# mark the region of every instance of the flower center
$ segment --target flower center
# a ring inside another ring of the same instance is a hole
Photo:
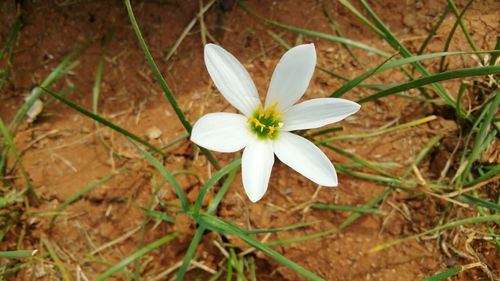
[[[279,130],[282,126],[282,122],[279,117],[284,113],[282,112],[276,111],[276,109],[278,102],[276,102],[264,110],[260,104],[259,106],[252,115],[252,116],[247,119],[251,131],[256,134],[259,139],[276,139],[279,133]]]

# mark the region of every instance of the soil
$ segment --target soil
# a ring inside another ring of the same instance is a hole
[[[122,136],[106,127],[101,129],[105,141],[120,158],[112,157],[99,141],[92,121],[60,102],[54,102],[31,124],[24,123],[16,136],[15,141],[41,201],[41,205],[33,206],[22,248],[39,250],[37,262],[10,277],[11,280],[57,280],[61,278],[55,264],[42,257],[45,253],[42,241],[50,241],[74,281],[83,275],[92,280],[138,249],[145,214],[139,206],[147,206],[162,178]],[[77,57],[79,65],[67,76],[50,87],[56,92],[75,85],[76,91],[65,96],[90,110],[92,103],[92,90],[103,40],[111,30],[116,29],[107,50],[100,90],[99,111],[102,116],[145,139],[153,130],[157,135],[149,141],[160,147],[185,133],[152,73],[132,29],[122,1],[60,1],[25,1],[23,8],[24,24],[16,44],[9,83],[0,94],[0,118],[8,124],[34,85],[39,84],[66,55],[86,43],[91,42]],[[437,224],[446,202],[395,190],[384,200],[380,208],[385,215],[365,215],[340,233],[317,239],[275,247],[283,255],[328,280],[418,280],[454,265],[475,262],[445,253],[437,239],[410,241],[373,254],[368,251],[377,245],[429,229]],[[273,234],[265,238],[270,241],[300,237],[336,227],[349,216],[348,212],[316,210],[306,207],[311,198],[319,203],[361,206],[382,192],[386,186],[339,173],[339,188],[320,188],[279,162],[274,166],[268,193],[255,205],[246,198],[239,174],[221,204],[218,215],[246,229],[281,227],[301,222],[321,221],[304,228]],[[194,123],[203,113],[233,110],[214,87],[204,66],[202,37],[198,23],[188,34],[171,58],[166,59],[169,51],[200,8],[198,1],[157,1],[134,2],[134,11],[154,58],[189,120]],[[274,67],[285,49],[269,35],[270,30],[292,45],[313,41],[318,54],[318,65],[349,77],[354,77],[382,61],[361,50],[353,50],[358,62],[341,45],[284,31],[267,25],[243,11],[232,1],[218,1],[203,16],[211,38],[235,55],[247,67],[263,98]],[[326,33],[333,32],[323,10],[331,12],[343,34],[354,40],[392,52],[389,46],[336,1],[270,1],[258,0],[247,3],[258,14],[283,23]],[[430,139],[437,134],[456,139],[457,124],[439,115],[435,121],[412,128],[371,138],[335,142],[337,146],[372,161],[398,163],[388,171],[400,175]],[[412,52],[416,51],[446,6],[446,1],[370,1],[375,11]],[[161,275],[161,280],[169,280],[176,272],[160,275],[182,261],[196,226],[183,216],[167,213],[179,221],[175,225],[150,219],[145,227],[144,243],[149,243],[174,231],[182,231],[185,235],[144,256],[140,272],[146,281]],[[436,114],[435,108],[407,99],[391,97],[363,105],[359,113],[338,124],[346,129],[336,135],[366,132]],[[464,19],[476,43],[480,49],[493,49],[499,29],[500,1],[475,1]],[[185,140],[167,149],[170,155],[164,165],[171,171],[188,170],[198,173],[204,183],[209,177],[206,159],[189,141]],[[252,253],[256,262],[257,280],[303,280],[296,273],[260,253]],[[212,241],[222,241],[219,235],[207,232],[194,258],[209,269],[219,270],[223,255]],[[120,168],[126,167],[127,171],[104,183],[64,210],[51,229],[49,216],[62,202],[88,185]],[[327,96],[344,82],[317,70],[305,95],[306,99]],[[6,41],[15,18],[15,1],[3,1],[0,5],[0,46]],[[428,178],[437,178],[444,164],[447,153],[435,153],[433,158],[428,156],[419,167],[421,174]],[[474,240],[472,246],[485,263],[498,272],[498,254],[492,246]],[[449,15],[428,48],[429,52],[440,52],[456,17]],[[176,177],[193,202],[201,185],[193,176],[180,174]],[[0,245],[0,250],[14,249],[23,230],[20,226],[11,231]],[[390,71],[367,83],[396,83],[407,79],[399,71]],[[457,60],[447,60],[448,68],[477,66],[477,62],[467,55]],[[487,277],[479,267],[459,274],[454,280],[470,280]],[[186,280],[206,280],[212,275],[202,268],[193,268],[186,276]],[[458,31],[449,50],[469,50],[463,34]],[[171,185],[162,185],[158,195],[166,202],[176,202]],[[345,94],[344,98],[355,100],[368,95],[368,90],[358,89]],[[335,165],[349,163],[349,159],[324,150]],[[222,164],[228,164],[234,155],[214,153]],[[248,249],[244,242],[229,237],[229,242],[239,246],[238,252]],[[442,83],[452,93],[456,93],[457,82]],[[437,70],[438,59],[425,62],[428,69]],[[126,280],[125,274],[119,273],[108,280]],[[464,250],[470,244],[459,243],[453,247]],[[23,186],[23,179],[19,176],[15,181],[17,186]],[[461,11],[465,1],[457,1]],[[91,252],[99,259],[88,259]],[[102,247],[113,240],[116,244]]]

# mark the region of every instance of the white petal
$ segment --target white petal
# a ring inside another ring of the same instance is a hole
[[[273,145],[268,141],[255,140],[245,148],[242,158],[242,176],[244,189],[247,195],[252,202],[256,202],[262,198],[267,190],[272,168],[274,161]]]
[[[319,98],[306,101],[295,105],[290,108],[282,115],[283,125],[282,130],[290,131],[294,130],[309,129],[316,128],[339,121],[355,113],[360,109],[360,105],[354,102],[348,100],[335,98]]]
[[[308,86],[314,71],[316,63],[316,54],[314,44],[307,44],[294,47],[287,51],[283,56],[276,67],[272,76],[266,99],[265,106],[266,108],[276,102],[278,102],[277,110],[282,111],[288,108],[300,99],[305,92]]]
[[[231,54],[219,46],[212,44],[206,44],[204,51],[204,57],[206,66],[209,73],[216,86],[227,101],[247,116],[250,116],[260,103],[258,92],[249,74],[242,64]]]
[[[249,128],[246,121],[248,119],[243,115],[232,113],[218,112],[220,113],[211,113],[207,114],[198,120],[194,125],[191,134],[191,141],[205,148],[219,152],[234,152],[243,148],[252,140]]]
[[[325,186],[337,186],[337,176],[333,165],[327,157],[316,145],[302,137],[288,132],[281,132],[278,138],[274,143],[274,151],[279,159],[284,163],[309,179],[318,184]]]

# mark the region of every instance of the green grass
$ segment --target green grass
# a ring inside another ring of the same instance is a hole
[[[355,4],[347,0],[338,1],[347,9],[351,20],[363,25],[386,43],[390,50],[350,39],[340,27],[334,11],[323,9],[325,20],[332,28],[334,35],[276,21],[257,14],[242,0],[238,6],[257,22],[263,23],[271,37],[282,47],[288,49],[292,45],[282,38],[289,33],[331,44],[340,44],[345,52],[362,67],[358,75],[340,74],[319,65],[318,70],[344,82],[340,87],[329,92],[331,97],[341,97],[354,91],[363,93],[359,103],[385,103],[386,97],[412,99],[412,103],[425,103],[432,107],[445,104],[455,113],[455,120],[464,137],[458,142],[456,159],[451,163],[451,171],[440,182],[424,172],[425,184],[414,172],[419,169],[425,170],[434,152],[442,148],[445,132],[429,133],[427,142],[406,165],[392,160],[382,163],[370,160],[370,155],[359,155],[343,147],[390,134],[405,134],[406,130],[425,129],[440,116],[429,114],[411,116],[401,123],[378,129],[365,128],[358,133],[349,133],[346,128],[338,126],[300,133],[344,160],[335,167],[344,180],[358,180],[381,186],[379,193],[357,206],[333,204],[331,198],[323,198],[310,204],[313,213],[340,212],[348,216],[333,227],[325,229],[321,220],[295,222],[275,228],[245,229],[220,215],[218,211],[228,191],[232,187],[241,165],[240,157],[218,159],[206,149],[200,149],[215,171],[206,178],[188,167],[173,171],[169,163],[167,149],[188,140],[192,126],[159,68],[142,33],[129,0],[124,1],[130,22],[146,61],[185,132],[160,147],[99,115],[100,87],[106,76],[104,65],[113,31],[104,40],[95,73],[92,91],[92,109],[87,109],[66,96],[78,90],[73,86],[58,93],[51,89],[54,82],[63,78],[79,64],[75,59],[88,45],[81,46],[66,56],[43,81],[33,97],[23,105],[9,124],[0,119],[0,175],[3,185],[0,191],[0,206],[5,212],[0,215],[0,241],[4,240],[17,224],[23,225],[17,248],[0,252],[0,257],[14,261],[0,267],[0,274],[13,274],[43,259],[50,260],[62,280],[71,280],[73,270],[63,259],[53,241],[43,238],[39,244],[46,254],[36,258],[36,250],[22,247],[27,226],[25,217],[36,218],[29,211],[31,206],[39,201],[28,170],[23,162],[23,155],[16,146],[16,134],[32,104],[45,93],[50,97],[44,105],[48,108],[56,100],[94,121],[97,138],[106,152],[123,161],[123,167],[97,180],[88,180],[80,189],[57,206],[54,211],[37,215],[51,217],[50,227],[60,223],[57,218],[64,210],[93,190],[116,176],[126,177],[135,171],[151,179],[151,196],[145,205],[127,202],[144,213],[136,251],[125,255],[119,262],[113,263],[96,254],[89,254],[88,260],[108,267],[94,280],[105,280],[120,273],[128,279],[141,280],[145,257],[155,250],[163,251],[182,237],[187,243],[176,276],[176,280],[184,280],[194,261],[203,258],[196,254],[206,234],[213,231],[224,242],[231,236],[235,236],[273,260],[309,280],[323,280],[320,270],[306,268],[298,261],[291,260],[277,250],[292,243],[304,243],[343,231],[364,216],[386,217],[388,212],[383,200],[400,200],[390,194],[394,192],[403,192],[417,199],[427,198],[440,201],[446,211],[440,212],[433,225],[413,234],[373,246],[372,252],[376,252],[427,236],[453,231],[460,232],[464,227],[482,229],[491,239],[486,242],[499,249],[500,198],[497,194],[492,196],[486,189],[497,181],[500,166],[484,163],[484,153],[498,137],[500,93],[495,86],[476,86],[488,75],[498,83],[499,65],[491,64],[446,70],[446,61],[473,55],[481,58],[488,54],[496,58],[500,52],[500,39],[494,50],[481,50],[475,43],[464,18],[473,1],[468,1],[460,12],[453,0],[449,0],[437,17],[437,21],[414,53],[389,27],[367,2],[362,0]],[[229,253],[221,259],[211,280],[258,280],[260,270],[252,254],[243,254],[239,246],[222,242],[223,250]],[[105,140],[101,132],[104,125],[127,139],[141,155],[141,159],[134,159],[132,163],[144,163],[153,168],[134,171],[127,168],[127,160],[122,159]],[[13,66],[15,43],[22,30],[19,18],[0,52],[6,63],[0,70],[0,94]],[[151,223],[178,227],[180,215],[186,217],[191,227],[185,231],[166,231],[161,238],[146,244],[146,235]],[[455,23],[444,44],[442,52],[424,53],[434,41],[437,30],[451,12],[455,17]],[[209,12],[213,1],[202,6],[166,56],[169,60],[202,15]],[[457,264],[434,273],[422,280],[441,280],[454,276],[472,267]],[[366,84],[388,70],[402,73],[407,81],[387,81],[382,84]],[[459,27],[467,41],[469,50],[449,51]],[[189,199],[187,188],[178,179],[181,175],[195,181],[194,188],[200,188],[195,199]],[[257,237],[285,231],[294,234],[289,238],[261,242]],[[162,188],[172,188],[176,198],[167,202],[157,194]],[[451,93],[441,82],[462,79],[457,93]],[[25,182],[19,191],[10,179],[17,171]],[[473,107],[463,106],[477,94],[479,103]],[[356,56],[360,53],[370,54],[374,60],[362,60]],[[439,61],[438,67],[432,67],[427,61]],[[413,90],[421,94],[417,97],[407,93]],[[298,229],[307,230],[307,234],[299,235]]]

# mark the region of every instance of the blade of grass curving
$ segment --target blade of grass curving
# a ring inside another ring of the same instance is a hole
[[[388,128],[381,129],[373,131],[367,133],[363,133],[337,136],[323,139],[323,140],[316,141],[313,143],[320,144],[329,143],[329,142],[341,140],[357,139],[373,137],[376,136],[395,131],[403,129],[412,128],[410,127],[417,126],[434,120],[437,118],[434,114],[426,117]]]
[[[497,52],[491,54],[490,62],[490,65],[495,65],[498,57],[499,55],[499,53],[495,53]],[[500,36],[497,36],[495,48],[495,50],[500,50]]]
[[[458,78],[468,77],[473,76],[479,76],[491,74],[496,74],[500,73],[500,66],[485,66],[487,67],[468,68],[444,72],[420,78],[409,82],[403,83],[399,85],[377,93],[361,99],[356,102],[361,103],[370,101],[384,97],[393,94],[424,86],[425,85],[447,80]],[[456,101],[453,98],[451,105],[454,109],[456,106]],[[461,112],[463,116],[467,115],[463,112]]]
[[[200,211],[202,204],[206,194],[210,188],[216,184],[221,178],[240,165],[241,165],[241,158],[238,158],[228,165],[221,169],[209,179],[205,185],[201,188],[194,205],[193,213],[194,215],[198,215]]]
[[[142,144],[163,156],[164,157],[166,156],[164,152],[159,149],[145,140],[120,127],[105,119],[99,116],[94,114],[87,110],[81,107],[77,104],[63,97],[58,95],[50,90],[42,87],[39,87],[44,91],[50,95],[74,109],[86,116],[114,130],[127,137]]]
[[[375,13],[368,4],[365,0],[360,0],[361,5],[362,5],[385,35],[384,39],[396,50],[404,57],[410,57],[412,56],[408,49],[402,44],[382,21]],[[453,107],[456,103],[452,96],[450,96],[440,84],[434,83],[432,85],[438,95],[449,105]],[[420,62],[415,62],[411,64],[425,77],[429,76],[429,73]]]
[[[8,147],[4,150],[5,154],[1,155],[0,164],[0,175],[3,179],[3,173],[6,163],[7,163],[8,151],[11,150],[17,163],[18,163],[26,184],[28,197],[36,204],[39,204],[39,199],[33,187],[30,176],[24,166],[22,158],[18,152],[13,140],[8,130],[3,123],[0,117],[0,131],[4,137],[4,140]]]
[[[89,43],[88,43],[81,46],[66,56],[57,66],[36,89],[31,99],[27,101],[19,111],[18,111],[9,125],[9,130],[11,135],[15,136],[19,125],[24,117],[28,111],[39,97],[42,93],[42,88],[46,88],[66,74],[68,70],[74,66],[70,62],[83,50],[87,47]]]
[[[385,39],[386,35],[386,34],[376,26],[360,12],[348,1],[344,0],[339,0],[339,2],[356,16],[364,24],[371,29],[376,33]]]
[[[315,137],[331,133],[333,132],[342,131],[344,130],[344,127],[331,127],[333,128],[329,128],[315,132],[310,134],[311,137]]]
[[[250,278],[251,281],[256,281],[256,270],[254,258],[251,256],[249,256],[248,259],[249,266]]]
[[[154,168],[155,168],[170,182],[174,189],[181,203],[182,207],[184,211],[189,211],[189,203],[185,194],[173,175],[170,173],[164,165],[150,154],[150,153],[143,149],[130,139],[129,140],[140,153],[152,164]]]
[[[71,87],[67,88],[57,93],[60,96],[64,96],[73,92],[78,88],[74,86]],[[47,107],[55,101],[58,100],[52,96],[49,98],[43,103],[44,107]]]
[[[317,221],[306,222],[289,225],[284,227],[276,228],[260,229],[244,230],[244,231],[247,235],[265,233],[274,233],[292,230],[294,229],[303,228],[320,222],[319,220],[315,220]]]
[[[329,9],[325,9],[327,8],[325,6],[323,9],[325,15],[330,23],[331,26],[336,35],[340,37],[345,37],[342,33],[338,25],[334,19]],[[342,45],[346,50],[354,61],[360,63],[362,63],[360,61],[354,53],[349,45],[343,44]]]
[[[167,178],[162,178],[158,185],[156,183],[159,173],[151,173],[151,183],[153,191],[151,197],[150,197],[146,207],[144,207],[134,204],[134,206],[142,209],[145,213],[145,214],[140,225],[139,236],[137,243],[137,250],[141,249],[144,245],[144,243],[146,236],[146,227],[152,217],[155,218],[175,224],[175,220],[167,215],[166,212],[161,212],[153,210],[153,206],[156,200],[158,200],[158,204],[160,204],[158,198],[158,193],[167,182]],[[137,259],[133,266],[133,280],[140,280],[141,268],[141,259]]]
[[[373,47],[361,43],[356,41],[341,37],[335,36],[328,34],[309,30],[292,26],[287,25],[268,19],[256,14],[255,12],[248,7],[244,1],[238,1],[240,7],[249,14],[261,20],[270,25],[289,31],[305,35],[322,39],[351,46],[362,49],[367,51],[381,56],[386,57],[390,56],[389,54],[383,51]]]
[[[457,11],[456,6],[449,7],[454,11],[454,12],[456,16],[456,20],[452,28],[449,33],[444,46],[444,51],[448,50],[451,43],[451,41],[455,33],[457,28],[462,21],[461,20],[463,16],[470,6],[472,4],[473,0],[469,0],[464,7],[464,8],[461,13],[457,16]],[[439,72],[445,71],[444,70],[444,65],[446,57],[442,57],[440,61],[439,66]],[[450,6],[452,5],[452,1],[448,1]]]
[[[233,169],[228,175],[224,183],[217,193],[216,194],[213,199],[209,204],[206,213],[210,214],[216,210],[222,199],[227,191],[229,187],[232,183],[236,174],[237,170]]]
[[[52,227],[56,220],[58,216],[66,207],[72,204],[77,201],[85,195],[100,185],[108,181],[117,175],[125,171],[125,167],[121,167],[121,168],[114,172],[88,185],[77,192],[71,196],[67,198],[64,202],[59,205],[55,211],[58,214],[54,215],[48,227]]]
[[[446,279],[456,275],[462,271],[462,266],[454,266],[456,267],[452,267],[444,271],[442,271],[432,276],[421,279],[421,281],[438,281]]]
[[[462,108],[462,104],[463,94],[464,94],[467,87],[467,83],[464,81],[461,82],[458,92],[455,110],[455,114],[457,118],[458,123],[463,125],[465,117],[461,115],[461,112],[463,112],[463,110],[459,110]]]
[[[241,164],[241,159],[236,159],[231,163],[218,171],[215,175],[213,175],[201,189],[195,203],[193,210],[193,215],[196,216],[199,214],[203,200],[208,190],[213,186],[224,176],[229,173],[228,177],[224,183],[221,189],[217,195],[222,194],[222,196],[214,198],[214,199],[209,206],[207,213],[211,214],[210,213],[214,211],[225,193],[230,184],[233,180],[236,172],[235,168]],[[189,246],[180,268],[178,269],[176,280],[183,280],[184,275],[187,270],[191,260],[198,245],[201,240],[203,232],[207,229],[203,226],[199,225],[195,233]]]
[[[332,228],[325,231],[320,232],[305,236],[301,237],[294,238],[286,240],[280,240],[266,243],[266,245],[271,246],[275,246],[286,245],[286,244],[302,242],[323,237],[329,235],[340,232],[343,228],[344,229],[350,225],[363,215],[365,215],[361,213],[353,213],[343,222],[337,227]],[[363,206],[365,208],[372,208],[383,200],[391,190],[391,188],[386,188],[386,189]]]
[[[203,234],[206,229],[204,226],[198,226],[189,246],[187,251],[184,257],[181,265],[177,273],[176,281],[182,281],[190,263],[198,246],[198,245],[201,240],[203,236]]]
[[[467,41],[471,47],[474,51],[477,51],[478,49],[473,40],[467,28],[464,23],[463,24],[462,18],[468,8],[468,5],[466,9],[464,6],[464,11],[460,12],[459,12],[458,8],[457,8],[454,0],[448,0],[449,6],[451,7],[454,14],[465,36]],[[482,63],[482,58],[481,61]]]
[[[494,228],[489,225],[486,225],[487,228],[497,249],[500,249],[500,243],[499,236],[496,235]],[[474,190],[471,195],[464,194],[464,196],[469,197],[472,202],[477,203],[478,203],[478,201],[482,204],[486,203],[486,205],[490,205],[488,201],[484,201],[480,199],[477,190]],[[480,216],[484,216],[488,215],[484,208],[483,208],[476,204],[476,208]],[[496,206],[496,208],[500,209],[500,202],[496,203],[498,204],[491,204],[492,208],[493,206]],[[496,222],[496,226],[500,226],[500,221]],[[498,201],[500,201],[500,196],[498,196]]]
[[[110,277],[115,273],[123,269],[126,265],[143,256],[151,251],[156,249],[165,244],[179,237],[182,234],[178,232],[174,232],[163,237],[145,246],[126,258],[122,260],[118,263],[109,269],[104,273],[95,279],[97,281],[102,281],[106,280]]]
[[[164,61],[166,62],[171,58],[182,42],[194,26],[200,17],[202,17],[205,12],[215,3],[215,0],[212,0],[203,7],[200,10],[196,15],[189,23],[185,28],[172,47],[166,56]]]
[[[491,127],[491,123],[498,110],[500,103],[500,91],[498,91],[493,93],[494,98],[491,102],[491,106],[484,106],[482,110],[486,111],[486,114],[480,114],[485,117],[481,119],[481,123],[478,129],[471,152],[466,160],[466,165],[463,171],[462,175],[463,183],[470,174],[472,166],[475,162],[480,157],[482,153],[493,140],[497,133],[495,129]]]
[[[18,250],[16,251],[0,251],[0,258],[11,259],[17,259],[28,258],[34,256],[37,252],[37,250]]]
[[[236,269],[236,273],[237,273],[236,277],[236,281],[247,281],[245,276],[244,274],[242,260],[238,258],[238,257],[235,252],[234,248],[230,248],[229,251],[229,260],[232,264],[234,269]]]
[[[444,136],[438,135],[430,139],[429,141],[414,159],[402,176],[403,179],[407,178],[413,170],[413,167],[418,165],[424,158],[439,142],[443,137]]]
[[[389,173],[377,166],[373,164],[359,156],[354,154],[352,154],[346,151],[331,145],[324,143],[322,145],[348,158],[357,163],[380,174],[387,177],[395,178],[397,177]]]
[[[233,280],[232,276],[233,270],[232,262],[229,258],[226,262],[227,263],[226,266],[227,267],[226,272],[227,272],[226,275],[226,281],[231,281]]]
[[[185,133],[173,139],[173,140],[166,144],[162,146],[161,145],[161,150],[164,150],[186,139],[190,136],[189,135],[188,133]]]
[[[175,112],[179,120],[190,135],[192,127],[179,106],[170,88],[167,83],[163,77],[152,56],[148,48],[137,22],[131,6],[130,0],[124,0],[129,17],[130,21],[138,39],[139,43],[154,74],[168,100]],[[204,148],[200,147],[202,152],[210,163],[217,169],[221,169],[217,161],[209,151]]]
[[[469,132],[465,139],[463,146],[463,150],[459,161],[460,165],[451,181],[452,183],[457,181],[457,186],[462,186],[462,179],[467,177],[462,177],[463,172],[467,164],[467,158],[469,154],[469,145],[475,132],[477,131],[481,124],[481,121],[484,120],[485,115],[488,113],[490,107],[492,103],[488,102],[483,106],[479,115],[476,119],[469,131]]]
[[[213,231],[230,235],[235,235],[246,242],[253,247],[261,251],[278,262],[288,267],[303,276],[310,280],[325,280],[285,257],[259,241],[244,233],[244,231],[240,229],[235,226],[228,223],[217,217],[212,216],[204,214],[202,214],[194,217],[199,224]]]
[[[490,216],[475,217],[458,220],[438,226],[432,229],[422,232],[418,234],[407,237],[382,244],[378,245],[369,251],[371,253],[380,251],[401,243],[407,241],[419,238],[423,236],[437,232],[443,230],[469,224],[473,224],[489,222],[496,222],[500,221],[500,215],[488,215]]]
[[[391,69],[408,64],[421,61],[440,57],[456,55],[472,54],[487,53],[500,53],[500,52],[496,51],[460,52],[444,52],[413,56],[394,61],[390,61],[393,57],[388,58],[376,67],[361,74],[354,78],[350,80],[332,93],[329,97],[339,97],[350,90],[359,85],[363,81],[377,74],[385,71]]]
[[[481,182],[488,180],[493,177],[500,174],[500,166],[495,166],[490,170],[477,178],[471,181],[466,182],[463,186],[466,187],[470,187],[480,183]]]
[[[453,198],[459,201],[468,204],[483,207],[492,210],[496,211],[500,211],[500,205],[484,200],[482,200],[473,196],[466,194]]]
[[[49,255],[54,262],[57,268],[61,274],[62,279],[66,281],[71,281],[70,275],[68,273],[59,257],[56,253],[52,245],[48,240],[42,238],[42,242],[49,254]]]
[[[346,220],[340,224],[338,228],[333,228],[329,230],[304,237],[282,241],[286,244],[296,242],[300,242],[321,237],[338,232],[343,229],[344,229],[353,223],[363,215],[363,213],[352,213]],[[420,162],[430,151],[437,143],[442,137],[437,135],[436,137],[432,138],[429,142],[421,151],[413,161],[412,164],[402,176],[402,180],[406,178],[412,170],[413,165],[417,166]],[[386,187],[384,191],[383,191],[363,206],[363,208],[367,209],[371,209],[382,201],[393,189],[392,187]],[[282,245],[279,243],[273,242],[273,245]]]
[[[146,208],[142,207],[138,207],[143,210],[147,215],[160,220],[168,222],[174,224],[176,223],[175,219],[167,215],[163,212],[156,211]]]
[[[315,203],[311,205],[312,208],[322,210],[346,211],[357,213],[365,214],[369,214],[384,215],[384,212],[378,209],[369,208],[361,207],[357,207],[346,205],[323,204],[319,203]]]
[[[448,5],[441,14],[438,20],[431,30],[426,38],[423,42],[421,46],[417,52],[418,55],[421,55],[429,43],[430,41],[434,36],[446,17],[451,10],[450,6]]]
[[[8,80],[11,64],[12,59],[14,51],[15,44],[17,40],[18,35],[22,25],[21,17],[18,16],[15,21],[11,29],[10,35],[5,44],[0,52],[0,61],[2,61],[5,54],[7,52],[7,57],[5,61],[5,66],[2,70],[0,67],[0,95],[2,92],[3,84]]]
[[[99,57],[98,63],[96,71],[94,83],[92,91],[92,113],[98,116],[98,107],[100,92],[100,87],[102,78],[102,74],[105,60],[105,56],[107,51],[108,46],[112,39],[115,32],[114,27],[106,36],[102,45],[102,51]],[[110,146],[105,142],[104,138],[100,129],[99,122],[94,121],[94,125],[96,133],[97,138],[105,150],[109,153],[111,150]],[[114,156],[117,155],[113,153]]]

